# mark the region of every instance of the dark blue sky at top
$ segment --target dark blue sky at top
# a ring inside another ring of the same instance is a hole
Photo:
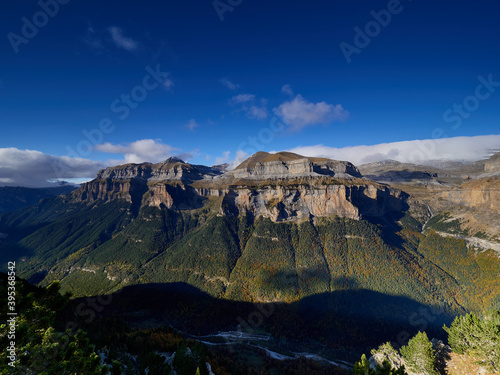
[[[10,31],[21,35],[22,17],[32,18],[41,8],[36,1],[5,0],[0,18],[0,125],[2,133],[0,147],[38,150],[48,154],[67,155],[67,147],[75,149],[84,137],[81,130],[97,129],[102,118],[112,119],[115,129],[99,141],[124,145],[142,139],[153,139],[172,146],[177,153],[190,153],[194,162],[210,164],[227,149],[233,155],[244,141],[270,126],[274,109],[298,96],[307,103],[340,104],[350,115],[341,121],[311,122],[297,128],[289,125],[261,148],[267,151],[319,144],[336,147],[431,138],[435,128],[442,128],[448,137],[498,134],[500,121],[500,87],[455,128],[453,122],[443,120],[443,114],[456,103],[462,103],[467,96],[475,94],[479,75],[500,82],[500,4],[496,1],[401,1],[401,9],[360,54],[353,54],[351,63],[347,62],[339,47],[341,41],[354,45],[354,27],[364,28],[373,18],[369,11],[386,9],[388,1],[341,0],[337,1],[282,1],[244,0],[220,20],[212,1],[69,1],[44,27],[15,53],[7,36]],[[170,88],[163,86],[147,92],[147,97],[122,120],[110,107],[111,103],[141,83],[148,65],[154,69],[158,64],[169,76]],[[112,41],[111,27],[119,28],[122,37],[130,39],[136,48],[124,49]],[[94,150],[81,156],[93,160],[122,157]],[[240,94],[253,94],[253,101],[238,103],[230,99]],[[253,104],[268,115],[252,116],[245,110]],[[220,82],[223,78],[238,86],[231,90]],[[293,96],[280,91],[285,84],[291,85]],[[191,129],[187,125],[192,119],[197,125]]]

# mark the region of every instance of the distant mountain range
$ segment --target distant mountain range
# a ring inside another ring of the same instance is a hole
[[[0,212],[13,211],[25,207],[37,204],[42,199],[69,193],[77,188],[77,186],[69,185],[51,188],[37,188],[15,187],[0,187]]]

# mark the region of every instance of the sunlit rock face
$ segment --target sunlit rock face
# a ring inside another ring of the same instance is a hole
[[[227,215],[250,214],[256,217],[260,216],[269,217],[272,221],[277,222],[298,219],[307,219],[313,217],[326,217],[334,215],[358,220],[363,217],[372,217],[383,216],[391,212],[404,210],[406,203],[406,195],[400,191],[377,185],[365,184],[359,181],[359,184],[312,185],[304,183],[290,187],[280,186],[251,189],[243,187],[232,189],[224,196],[221,209],[223,213]]]
[[[487,210],[500,213],[500,176],[488,177],[475,180],[470,180],[456,188],[441,194],[442,197],[456,204],[480,210]]]
[[[288,178],[307,177],[334,176],[340,178],[344,178],[361,177],[359,170],[350,162],[339,161],[322,158],[308,158],[296,154],[285,152],[274,154],[260,152],[255,154],[237,167],[232,171],[226,173],[226,177],[240,178],[245,179],[273,179]]]
[[[489,159],[485,162],[485,172],[487,173],[491,173],[500,172],[500,153],[497,153],[494,155]]]
[[[265,216],[276,222],[305,219],[313,217],[325,217],[334,215],[358,220],[366,216],[376,217],[385,215],[391,212],[405,210],[407,196],[398,190],[364,179],[356,167],[348,162],[317,158],[307,158],[296,154],[286,153],[271,154],[260,152],[248,159],[235,169],[226,173],[214,168],[190,165],[177,159],[170,159],[162,163],[129,164],[100,170],[95,180],[82,185],[72,196],[74,201],[91,203],[97,200],[108,201],[115,199],[122,199],[134,203],[139,207],[143,205],[176,209],[194,209],[202,207],[207,200],[218,198],[219,214],[231,216],[238,215]]]

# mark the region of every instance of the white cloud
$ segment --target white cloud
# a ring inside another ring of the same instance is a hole
[[[196,121],[193,118],[189,120],[188,123],[185,124],[185,127],[191,131],[194,131],[197,126],[198,128],[198,125]]]
[[[224,151],[222,155],[216,158],[214,162],[214,165],[218,165],[229,162],[230,160],[230,153],[232,153],[228,150],[226,151]]]
[[[231,152],[228,150],[223,152],[221,156],[217,157],[213,165],[218,165],[226,163],[228,163],[228,170],[232,170],[240,164],[249,157],[252,156],[247,153],[241,150],[237,150],[236,154],[234,159],[231,160]]]
[[[98,170],[105,167],[106,163],[80,158],[72,158],[65,156],[57,156],[51,155],[35,150],[22,150],[15,148],[0,148],[0,185],[32,187],[40,187],[55,186],[48,181],[54,181],[82,179],[90,179],[94,178]]]
[[[231,90],[235,90],[235,89],[239,88],[239,85],[232,82],[227,78],[223,77],[225,78],[221,78],[219,81],[221,84]]]
[[[284,85],[281,89],[281,92],[288,95],[293,96],[294,94],[294,93],[290,85],[288,84]]]
[[[432,164],[432,161],[439,160],[462,161],[470,162],[488,158],[496,150],[500,150],[500,135],[489,135],[487,136],[461,137],[406,141],[389,143],[385,143],[374,145],[367,145],[339,148],[330,147],[322,145],[302,146],[287,150],[306,156],[315,157],[325,157],[340,160],[344,160],[349,161],[357,165],[390,159],[402,162],[418,164]]]
[[[264,105],[260,106],[252,105],[253,106],[243,108],[248,118],[262,120],[266,118],[268,114],[267,109]]]
[[[251,156],[251,155],[241,150],[237,150],[235,159],[229,163],[229,167],[227,168],[230,170],[235,168],[245,160]]]
[[[108,30],[113,41],[118,48],[120,48],[124,49],[128,51],[133,51],[137,49],[138,47],[138,43],[132,39],[124,36],[123,34],[123,30],[122,29],[118,27],[113,26],[108,28]]]
[[[256,97],[254,94],[245,93],[234,96],[230,99],[229,103],[234,105],[237,104],[241,104],[241,109],[245,114],[248,118],[253,119],[262,120],[267,118],[268,113],[266,105],[267,105],[267,101],[265,99],[261,99],[261,104],[254,104]]]
[[[285,123],[289,126],[291,130],[300,130],[307,126],[319,124],[328,124],[334,121],[340,121],[344,120],[348,117],[348,113],[340,104],[334,105],[325,102],[313,103],[305,100],[299,93],[293,100],[284,102],[278,107],[274,109],[275,114],[281,117]]]
[[[144,139],[122,145],[122,144],[115,145],[110,143],[105,143],[96,145],[95,149],[100,152],[116,154],[123,154],[124,160],[114,160],[112,164],[129,163],[154,162],[161,162],[180,150],[169,145],[162,143],[161,140]]]
[[[238,94],[240,95],[233,96],[230,101],[232,103],[236,104],[249,102],[255,100],[255,95],[251,94]]]

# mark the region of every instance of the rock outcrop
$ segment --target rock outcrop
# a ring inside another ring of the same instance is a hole
[[[438,175],[442,177],[448,177],[442,170],[433,167],[406,163],[402,163],[392,160],[385,160],[385,161],[369,163],[359,166],[360,172],[365,176],[375,181],[402,182],[412,182],[416,180],[427,182],[437,179]]]
[[[79,189],[72,193],[72,201],[90,203],[100,200],[106,202],[115,199],[122,199],[138,205],[143,204],[160,207],[163,203],[167,208],[180,209],[191,209],[200,207],[203,199],[190,185],[193,181],[205,180],[209,181],[223,173],[219,170],[204,166],[188,164],[177,158],[170,158],[165,161],[157,164],[147,163],[121,165],[100,170],[95,179],[82,185]]]
[[[134,164],[126,164],[114,167],[109,167],[98,172],[96,179],[108,179],[108,178],[124,180],[125,179],[136,179],[148,181],[177,180],[192,181],[213,178],[222,174],[219,169],[198,165],[191,165],[177,158],[170,158],[163,162],[155,164],[148,163]]]
[[[487,173],[491,173],[500,172],[500,152],[495,154],[487,160],[486,159],[484,170]]]
[[[347,162],[316,158],[307,158],[293,153],[283,153],[271,154],[260,152],[248,159],[233,171],[223,173],[218,169],[187,164],[177,159],[170,159],[162,163],[129,164],[105,169],[99,172],[96,179],[84,184],[72,194],[73,201],[91,203],[99,200],[105,202],[115,199],[123,199],[134,204],[138,208],[144,205],[180,210],[201,208],[208,199],[218,199],[220,206],[219,213],[225,215],[245,215],[270,217],[275,222],[335,215],[354,219],[383,216],[393,211],[401,212],[407,208],[405,193],[363,178],[355,166]]]
[[[145,183],[137,179],[120,179],[106,178],[108,179],[99,178],[83,184],[80,188],[71,193],[72,202],[84,202],[91,203],[99,200],[104,202],[108,202],[115,199],[123,199],[128,202],[131,203],[135,201],[138,195],[142,196],[145,191]]]
[[[225,174],[226,177],[232,177],[238,179],[273,179],[288,178],[307,177],[334,176],[340,178],[344,178],[361,177],[359,170],[350,162],[332,160],[324,158],[308,158],[297,154],[286,152],[271,154],[264,152],[258,152],[237,167],[232,171]]]
[[[399,369],[401,366],[405,368],[405,372],[409,375],[420,375],[423,373],[412,371],[406,360],[388,343],[382,345],[377,349],[372,351],[372,356],[369,358],[370,368],[374,370],[379,366],[382,367],[385,360],[387,361],[393,369]],[[436,360],[436,366],[440,373],[445,373],[445,368],[450,357],[450,353],[452,352],[451,347],[445,344],[440,340],[433,338],[431,341]]]
[[[334,215],[358,220],[363,217],[377,217],[386,215],[393,211],[403,211],[407,209],[406,204],[407,195],[400,191],[394,190],[384,186],[368,183],[361,180],[356,184],[344,184],[330,180],[322,180],[323,184],[305,183],[292,184],[288,183],[258,188],[250,188],[242,186],[231,189],[224,197],[222,204],[222,212],[227,215],[249,214],[256,217],[261,216],[268,217],[275,222],[285,221],[297,219],[307,219],[311,217],[325,217]]]
[[[441,197],[452,202],[452,203],[480,210],[488,210],[500,214],[500,176],[495,177],[489,177],[468,181],[457,188],[444,192],[440,194]]]

